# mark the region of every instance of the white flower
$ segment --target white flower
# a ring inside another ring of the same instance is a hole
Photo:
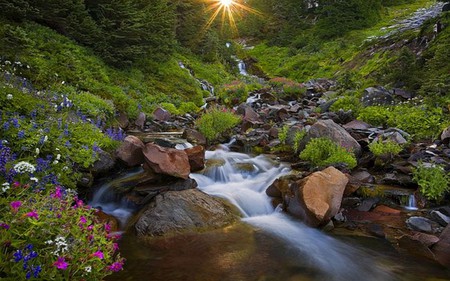
[[[8,190],[10,189],[10,184],[7,182],[2,184],[2,190],[1,188],[2,192],[3,193],[4,193]]]
[[[92,271],[92,267],[91,266],[87,266],[83,269],[87,272],[90,273]]]
[[[46,134],[43,141],[44,142],[46,142],[48,140],[48,136]]]
[[[30,180],[36,182],[37,184],[39,180],[37,180],[39,179],[35,177],[31,177]]]
[[[59,161],[58,160],[54,160],[53,163],[55,165],[59,163]]]
[[[39,156],[40,151],[39,148],[36,148],[35,152],[37,156],[38,154]]]
[[[14,165],[14,170],[20,174],[26,173],[30,173],[30,174],[35,172],[36,170],[36,168],[31,164],[27,162],[23,161],[22,161]]]
[[[13,95],[11,94],[7,94],[6,98],[9,100],[11,100],[13,97]]]
[[[62,155],[58,154],[57,153],[56,160],[60,160],[61,156]]]

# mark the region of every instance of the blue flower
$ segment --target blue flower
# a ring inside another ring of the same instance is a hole
[[[18,136],[19,139],[23,139],[25,137],[25,133],[22,129],[21,131],[19,131],[17,136]]]
[[[23,254],[21,250],[17,250],[13,255],[15,263],[16,262],[20,262],[18,261],[22,260],[23,256]]]
[[[39,264],[38,266],[34,267],[34,266],[32,267],[33,271],[33,275],[36,279],[37,278],[42,269],[41,268]]]

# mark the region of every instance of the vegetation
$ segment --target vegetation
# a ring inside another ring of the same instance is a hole
[[[413,171],[413,180],[419,185],[420,191],[427,199],[439,201],[443,196],[449,189],[450,178],[447,172],[441,166],[437,165],[427,166],[423,163],[419,163],[419,164]]]
[[[403,147],[399,144],[394,141],[388,139],[383,141],[383,140],[384,139],[380,138],[376,141],[374,141],[369,144],[369,149],[373,154],[373,155],[377,157],[386,155],[391,157],[397,155],[402,151]]]
[[[321,167],[337,164],[343,163],[347,165],[351,169],[356,167],[357,163],[356,159],[352,152],[348,152],[345,148],[341,147],[328,138],[315,138],[310,140],[303,151],[299,154],[301,159],[310,161],[313,165]]]
[[[196,125],[201,133],[210,141],[214,140],[221,136],[223,133],[237,125],[241,121],[240,117],[233,113],[225,109],[217,108],[212,108],[205,113],[196,121]]]

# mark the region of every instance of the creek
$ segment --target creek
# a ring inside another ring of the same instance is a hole
[[[208,194],[223,198],[235,206],[243,216],[241,222],[218,230],[194,233],[188,233],[139,241],[132,233],[126,233],[121,242],[121,253],[127,260],[124,270],[107,278],[107,280],[164,280],[179,281],[200,280],[334,280],[424,280],[428,277],[444,278],[446,273],[443,269],[427,261],[414,259],[397,253],[386,240],[365,237],[341,236],[334,237],[316,229],[311,228],[283,213],[278,206],[274,208],[270,199],[265,193],[265,189],[279,176],[289,172],[289,168],[265,156],[252,157],[248,155],[229,151],[224,147],[215,151],[207,151],[206,157],[212,165],[206,168],[202,174],[190,174],[197,181],[199,189]],[[96,197],[96,204],[101,206],[105,212],[115,215],[129,215],[129,205],[115,196],[106,196],[111,190],[104,186],[98,190],[103,194]]]

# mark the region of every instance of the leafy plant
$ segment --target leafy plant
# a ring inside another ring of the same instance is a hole
[[[388,139],[388,140],[383,141],[381,137],[376,141],[374,141],[369,144],[369,150],[377,157],[384,155],[395,156],[393,155],[398,155],[403,148],[402,145],[399,144],[394,141]]]
[[[281,97],[292,97],[290,98],[302,96],[306,91],[306,89],[302,83],[299,83],[289,79],[282,77],[277,77],[270,80],[269,79],[269,84],[276,89],[280,93]]]
[[[357,119],[361,120],[370,124],[374,126],[385,126],[387,122],[387,121],[392,114],[392,113],[387,107],[377,106],[369,106],[364,108],[360,109]]]
[[[239,116],[225,109],[217,108],[212,108],[205,113],[198,119],[196,121],[196,125],[201,133],[210,141],[215,139],[219,137],[223,133],[237,125],[241,120]]]
[[[331,111],[336,112],[340,110],[341,109],[345,111],[351,110],[354,115],[354,116],[358,116],[359,111],[362,106],[360,101],[358,97],[353,95],[347,95],[340,98],[335,102],[333,104],[330,108]]]
[[[300,158],[312,162],[315,166],[319,166],[321,167],[341,163],[347,164],[350,169],[356,167],[357,161],[353,153],[349,152],[344,148],[336,144],[331,140],[327,138],[316,138],[311,140],[306,146],[304,150],[300,154]]]
[[[449,176],[442,166],[433,164],[432,166],[427,166],[423,163],[419,163],[419,164],[413,171],[413,180],[418,183],[421,193],[427,198],[433,200],[437,200],[441,199],[444,194],[449,190],[450,177]]]
[[[299,153],[298,152],[300,145],[301,140],[306,136],[306,131],[304,130],[300,130],[302,131],[297,131],[294,136],[294,141],[293,145],[295,153]]]
[[[225,104],[232,105],[236,105],[246,100],[248,91],[246,85],[243,81],[235,80],[230,83],[223,85],[221,90],[219,92],[219,96],[223,101]]]
[[[287,139],[289,130],[289,126],[288,125],[284,125],[283,127],[279,129],[278,134],[278,139],[279,139],[281,144],[286,144]]]

